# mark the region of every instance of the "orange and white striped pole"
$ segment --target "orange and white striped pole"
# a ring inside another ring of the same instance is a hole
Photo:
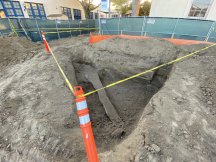
[[[42,30],[41,35],[42,33],[42,37],[47,54],[48,53],[50,53],[50,50],[47,42],[45,36],[45,34]]]
[[[87,105],[86,98],[83,96],[84,92],[81,86],[75,86],[74,89],[74,94],[76,97],[75,102],[76,100],[77,113],[79,117],[80,125],[82,132],[84,142],[87,155],[88,159],[88,162],[99,162],[96,146],[93,133],[90,119],[89,112]]]

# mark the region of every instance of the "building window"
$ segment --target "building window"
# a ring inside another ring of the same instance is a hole
[[[94,19],[94,15],[93,12],[90,12],[89,15],[89,19]]]
[[[62,7],[63,10],[63,14],[67,16],[69,20],[70,18],[72,21],[72,16],[71,9],[70,8]]]
[[[0,18],[5,18],[5,15],[2,3],[0,0]]]
[[[192,6],[190,10],[189,15],[191,17],[205,17],[208,9],[209,8],[211,4],[211,0],[193,0]]]
[[[25,5],[26,8],[29,16],[31,18],[42,19],[46,19],[46,15],[43,4],[33,3],[26,2]]]
[[[77,20],[81,20],[81,10],[77,9],[73,9],[74,15],[74,19]]]
[[[95,19],[98,19],[99,15],[98,13],[95,13]]]
[[[114,18],[117,18],[118,16],[119,15],[115,14],[111,16]]]
[[[2,1],[2,5],[1,3],[0,7],[2,10],[3,8],[7,17],[24,17],[24,15],[21,7],[20,2],[16,1]]]
[[[3,10],[3,6],[1,0],[0,3],[0,10]]]

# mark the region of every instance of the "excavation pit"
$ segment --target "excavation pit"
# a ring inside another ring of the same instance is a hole
[[[127,81],[111,88],[105,89],[106,95],[116,111],[117,115],[120,117],[121,121],[120,123],[113,121],[107,114],[105,110],[106,105],[103,105],[99,96],[97,92],[87,97],[87,101],[90,112],[90,116],[92,121],[93,129],[95,135],[96,145],[100,151],[105,151],[113,149],[114,146],[118,144],[123,140],[133,131],[137,124],[143,112],[146,105],[154,94],[158,92],[163,85],[167,78],[171,69],[171,66],[162,69],[158,72],[164,71],[161,74],[155,73],[151,81],[141,77]],[[84,88],[85,92],[89,92],[95,90],[92,81],[90,81],[84,76],[86,73],[82,68],[86,66],[89,68],[96,69],[89,65],[78,63],[74,63],[77,81],[78,85],[80,85]],[[115,71],[111,69],[104,69],[106,70],[101,70],[97,73],[99,77],[101,82],[104,86],[122,79],[125,77]],[[90,71],[88,74],[91,75]]]
[[[11,148],[11,152],[15,154],[14,157],[19,158],[22,156],[16,154],[17,150],[23,155],[27,157],[34,156],[35,159],[42,161],[53,156],[57,159],[71,159],[75,161],[79,161],[85,157],[85,152],[84,148],[78,120],[72,95],[64,81],[51,55],[38,51],[44,46],[39,44],[35,45],[23,39],[19,40],[11,38],[5,39],[1,50],[2,56],[1,65],[2,69],[1,74],[1,122],[2,130],[1,135],[2,141],[8,141],[1,144],[6,147],[11,143],[15,149]],[[138,73],[173,59],[177,56],[178,50],[171,44],[158,39],[148,40],[132,40],[115,38],[92,45],[88,45],[87,38],[83,38],[65,39],[52,42],[50,45],[60,64],[73,85],[82,85],[86,93],[88,92]],[[98,150],[100,152],[111,150],[122,141],[129,136],[136,126],[146,105],[151,98],[163,85],[170,71],[171,67],[167,69],[161,69],[157,71],[128,81],[91,95],[87,97],[87,100]],[[40,157],[40,151],[47,153],[45,157]],[[39,152],[34,152],[34,148],[38,148]],[[11,46],[11,41],[15,41],[14,46]],[[32,50],[26,47],[33,46]],[[154,49],[155,45],[157,45],[158,49]],[[9,47],[8,52],[6,47]],[[21,100],[22,102],[16,103]]]

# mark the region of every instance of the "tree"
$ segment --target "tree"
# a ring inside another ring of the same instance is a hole
[[[128,11],[132,10],[132,4],[128,2],[130,1],[126,0],[111,0],[112,4],[114,5],[117,12],[118,12],[123,16],[127,14],[128,12]]]
[[[149,16],[150,13],[151,3],[152,2],[146,1],[145,2],[141,4],[139,15],[140,16]]]
[[[90,15],[91,11],[92,11],[100,6],[100,4],[96,6],[92,3],[94,1],[92,0],[80,0],[80,2],[84,10],[85,14],[85,18],[88,19],[90,18]]]
[[[132,16],[139,16],[140,6],[140,0],[133,0],[133,5],[132,12]]]

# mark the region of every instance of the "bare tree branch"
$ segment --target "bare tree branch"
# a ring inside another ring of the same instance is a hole
[[[100,6],[100,4],[96,6],[93,4],[93,0],[80,0],[80,4],[81,4],[84,10],[85,14],[85,18],[88,19],[90,16],[91,11],[92,11]]]

